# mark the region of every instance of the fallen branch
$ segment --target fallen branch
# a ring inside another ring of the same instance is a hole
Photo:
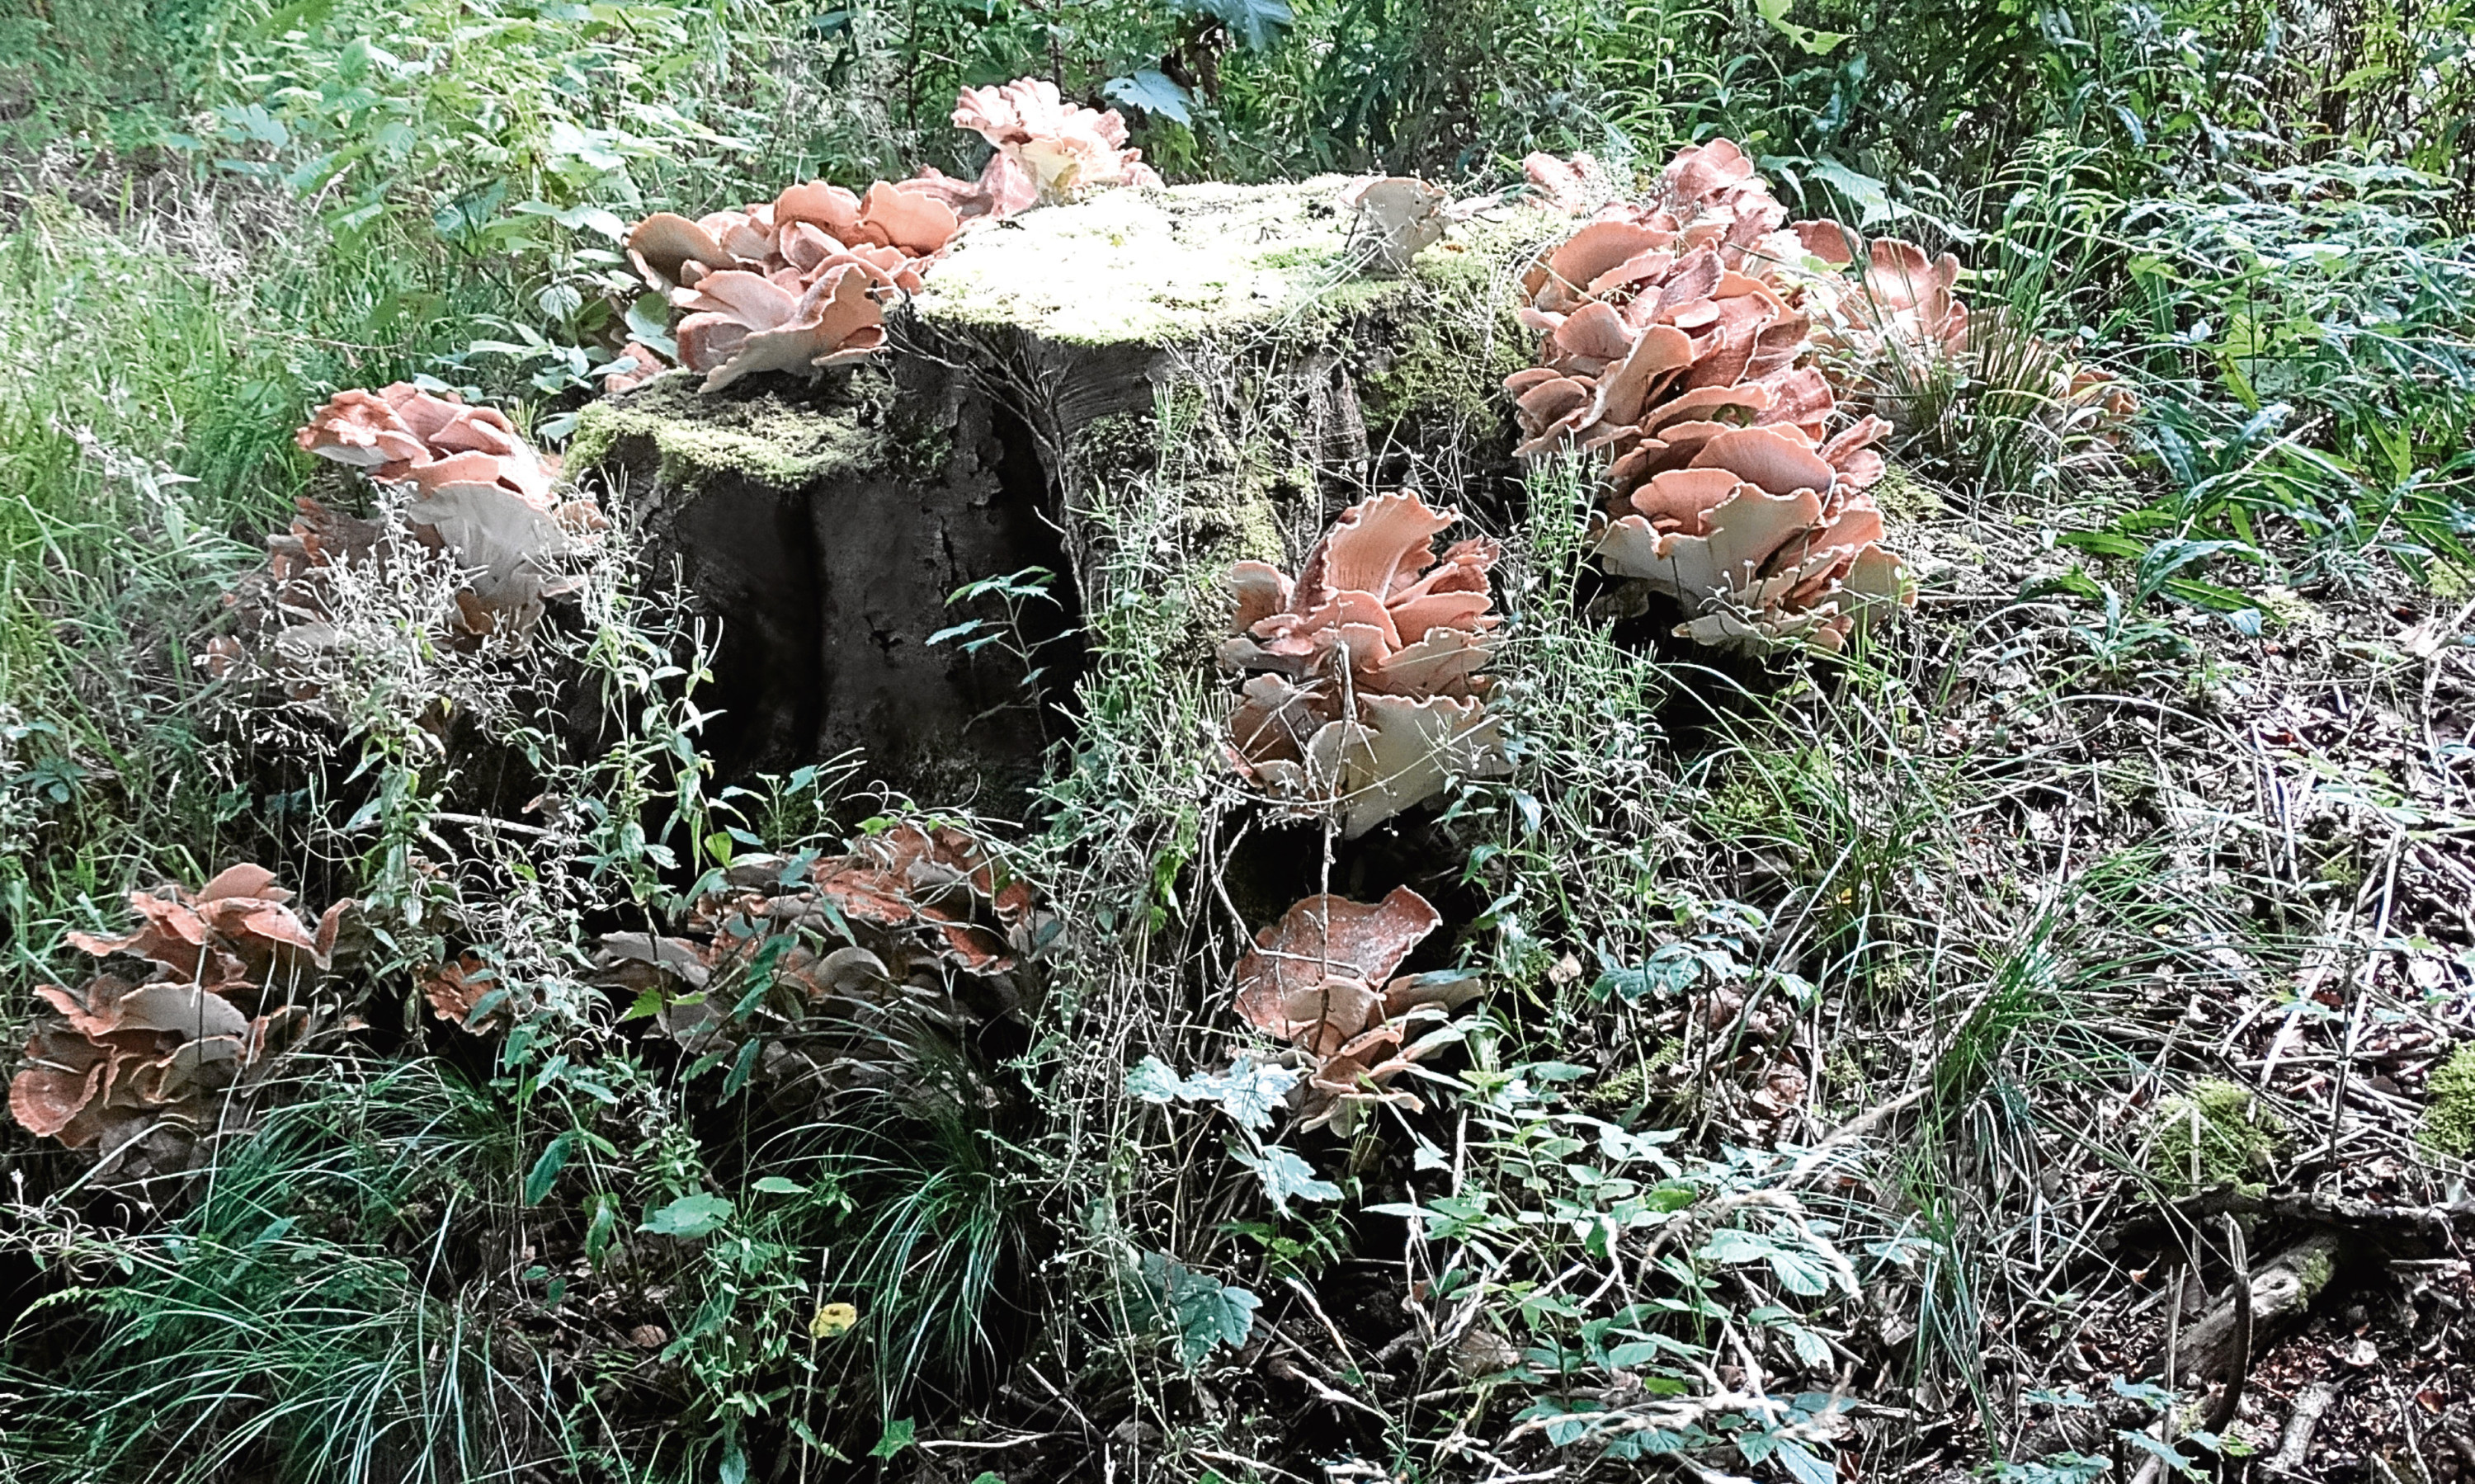
[[[2310,1384],[2296,1399],[2281,1437],[2278,1450],[2265,1463],[2267,1472],[2300,1475],[2307,1461],[2313,1436],[2321,1416],[2338,1397],[2340,1389],[2337,1383],[2325,1380]]]
[[[2233,1390],[2239,1366],[2247,1366],[2258,1332],[2302,1317],[2327,1287],[2336,1268],[2339,1244],[2335,1235],[2322,1231],[2287,1250],[2247,1277],[2239,1277],[2227,1297],[2203,1317],[2173,1346],[2169,1376],[2187,1380],[2227,1378]]]

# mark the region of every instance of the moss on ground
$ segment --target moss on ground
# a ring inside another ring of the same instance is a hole
[[[2427,1100],[2420,1130],[2421,1142],[2434,1151],[2461,1158],[2475,1157],[2475,1041],[2459,1046],[2431,1075],[2427,1086]]]
[[[2250,1089],[2230,1082],[2212,1080],[2196,1083],[2188,1093],[2165,1101],[2151,1116],[2147,1167],[2150,1175],[2170,1191],[2186,1194],[2231,1185],[2247,1191],[2261,1189],[2287,1134],[2283,1120],[2258,1103]]]
[[[1887,466],[1883,476],[1872,492],[1886,523],[1895,528],[1940,519],[1948,513],[1940,494],[1920,480],[1903,465],[1894,462]]]

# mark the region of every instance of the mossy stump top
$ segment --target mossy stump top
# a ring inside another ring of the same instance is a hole
[[[1191,184],[1156,191],[1115,190],[1070,206],[1034,210],[967,233],[937,266],[913,304],[921,324],[951,334],[997,325],[1059,345],[1161,347],[1308,319],[1330,321],[1501,266],[1518,241],[1546,238],[1556,231],[1554,220],[1531,208],[1509,207],[1461,225],[1418,257],[1408,276],[1372,277],[1352,242],[1353,209],[1340,203],[1348,179],[1330,176],[1272,185]]]

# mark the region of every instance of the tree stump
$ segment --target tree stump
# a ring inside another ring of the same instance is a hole
[[[816,382],[768,376],[710,397],[679,372],[585,409],[568,464],[602,486],[608,506],[642,523],[658,572],[675,569],[699,613],[715,620],[709,750],[725,776],[776,771],[858,749],[865,778],[929,801],[1012,812],[1038,783],[1049,749],[1069,735],[1086,624],[1105,620],[1115,581],[1138,565],[1150,585],[1164,567],[1188,615],[1182,662],[1207,667],[1223,620],[1219,577],[1236,559],[1295,560],[1338,506],[1396,484],[1499,516],[1515,489],[1503,377],[1528,363],[1528,337],[1512,315],[1519,265],[1570,225],[1527,207],[1500,207],[1460,225],[1399,277],[1371,276],[1336,178],[1292,184],[1115,191],[982,227],[959,240],[915,302],[891,315],[891,352]],[[953,600],[968,584],[1020,574],[1015,593]],[[1128,542],[1149,544],[1141,563],[1119,562]]]

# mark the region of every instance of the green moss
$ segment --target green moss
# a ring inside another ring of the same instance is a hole
[[[1337,248],[1320,246],[1302,246],[1279,249],[1262,255],[1257,261],[1261,267],[1275,270],[1325,266],[1335,263],[1340,255]]]
[[[1584,1106],[1605,1112],[1623,1109],[1640,1102],[1659,1089],[1653,1086],[1654,1079],[1682,1060],[1685,1047],[1681,1038],[1671,1036],[1658,1041],[1642,1059],[1626,1065],[1585,1089],[1580,1097]]]
[[[1932,521],[1945,513],[1945,503],[1933,489],[1918,480],[1905,467],[1898,463],[1889,463],[1882,478],[1871,492],[1888,525],[1895,530],[1902,525]]]
[[[859,401],[837,402],[776,386],[745,395],[703,396],[691,374],[671,374],[624,396],[589,403],[582,411],[567,458],[569,469],[577,472],[637,462],[644,454],[627,444],[649,444],[658,480],[667,487],[689,489],[718,476],[735,476],[788,490],[841,471],[885,467],[887,440],[870,407]]]
[[[2242,1189],[2260,1189],[2286,1136],[2283,1121],[2258,1104],[2249,1089],[2233,1083],[2214,1080],[2198,1083],[2188,1093],[2164,1102],[2151,1116],[2148,1171],[2168,1190],[2185,1194],[2230,1185]]]
[[[2462,1158],[2475,1157],[2475,1041],[2457,1048],[2431,1075],[2427,1087],[2427,1100],[2422,1121],[2420,1139],[2431,1150]]]
[[[1426,312],[1409,316],[1391,352],[1369,366],[1362,381],[1376,411],[1386,421],[1442,421],[1480,425],[1507,420],[1510,406],[1502,394],[1503,379],[1527,363],[1523,335],[1507,306],[1448,300]],[[1483,333],[1491,311],[1504,310],[1491,344]]]
[[[2300,1289],[2305,1295],[2316,1295],[2326,1289],[2334,1276],[2334,1255],[2330,1249],[2316,1247],[2307,1249],[2294,1267]]]
[[[2325,609],[2290,588],[2270,586],[2256,591],[2254,596],[2262,610],[2281,627],[2291,627],[2309,633],[2324,632],[2333,627],[2333,621]]]
[[[1345,180],[1326,176],[1288,185],[1193,184],[1160,192],[1108,191],[1072,207],[1034,209],[966,236],[941,264],[915,304],[924,323],[948,330],[992,326],[1015,327],[1050,342],[1074,345],[1172,345],[1221,336],[1235,329],[1331,323],[1487,279],[1518,239],[1542,235],[1534,212],[1511,211],[1504,221],[1457,227],[1451,240],[1423,254],[1407,279],[1355,275],[1345,257],[1351,216],[1337,204]]]

